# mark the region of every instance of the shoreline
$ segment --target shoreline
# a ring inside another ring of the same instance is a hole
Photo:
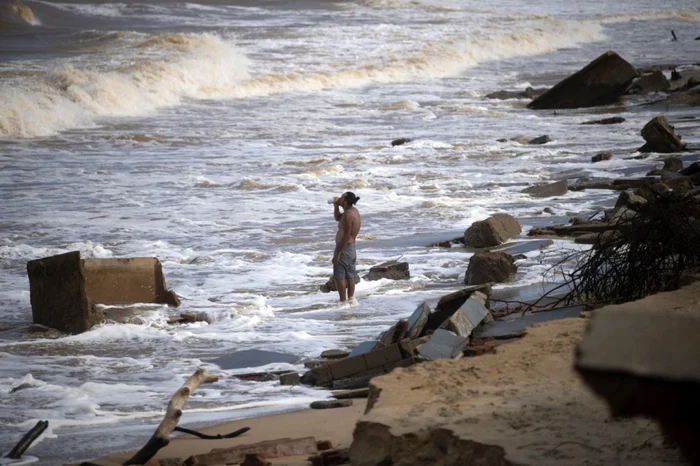
[[[188,434],[181,434],[171,440],[170,444],[156,453],[155,459],[174,457],[185,459],[192,455],[206,453],[216,448],[226,448],[282,438],[299,438],[313,436],[317,441],[330,440],[334,448],[349,448],[356,422],[364,412],[367,399],[355,399],[351,407],[317,410],[308,408],[285,413],[265,415],[215,424],[198,431],[209,435],[224,434],[245,427],[250,427],[251,430],[236,438],[215,440],[203,440]],[[89,462],[101,465],[121,464],[133,455],[142,444],[131,450],[104,456]],[[307,456],[287,457],[267,460],[273,464],[308,465]],[[144,443],[149,439],[145,436]],[[83,462],[71,463],[77,465]]]

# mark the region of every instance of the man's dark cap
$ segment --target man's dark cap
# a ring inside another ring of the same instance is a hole
[[[354,205],[359,201],[360,197],[356,196],[353,192],[346,192],[344,195],[344,200],[350,205]]]

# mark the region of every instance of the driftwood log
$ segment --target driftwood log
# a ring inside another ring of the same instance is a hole
[[[6,457],[12,459],[21,459],[22,455],[41,434],[45,431],[50,422],[41,420],[29,431],[25,434]]]
[[[169,444],[169,437],[177,425],[182,414],[182,409],[193,391],[203,383],[212,383],[217,381],[219,377],[209,374],[205,369],[198,369],[183,385],[173,396],[168,405],[165,416],[153,435],[143,447],[131,458],[122,464],[127,465],[143,465],[154,456],[161,449]]]

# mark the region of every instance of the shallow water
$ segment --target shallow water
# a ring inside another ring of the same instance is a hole
[[[51,431],[30,451],[45,464],[59,464],[133,446],[157,424],[169,396],[198,365],[223,374],[221,382],[197,390],[182,421],[190,425],[301,407],[327,394],[306,388],[240,381],[208,362],[231,351],[258,348],[310,358],[329,348],[346,348],[373,337],[427,299],[433,301],[460,286],[470,254],[463,249],[429,249],[426,244],[459,236],[471,223],[498,211],[518,216],[525,230],[553,221],[543,208],[552,207],[556,218],[593,213],[614,203],[614,192],[571,192],[557,199],[532,199],[518,192],[532,182],[643,172],[656,161],[624,160],[642,144],[639,130],[656,111],[634,105],[558,113],[527,111],[525,100],[491,101],[482,97],[491,91],[552,84],[610,48],[636,65],[697,62],[696,37],[700,14],[696,1],[676,1],[671,7],[651,1],[589,2],[572,8],[570,2],[497,0],[486,7],[463,1],[384,1],[232,2],[163,2],[25,2],[35,15],[34,25],[6,14],[0,26],[0,366],[0,450],[6,450],[39,419],[50,419]],[[25,266],[28,260],[73,250],[89,257],[157,256],[162,261],[168,285],[183,298],[180,309],[152,306],[132,310],[129,324],[122,316],[80,335],[41,340],[28,334],[31,312]],[[400,255],[411,264],[411,281],[359,283],[356,306],[339,306],[336,295],[316,291],[329,275],[335,225],[326,199],[347,189],[359,195],[364,224],[357,251],[360,271]],[[497,287],[535,295],[549,264],[568,243],[559,241],[545,253],[531,251],[520,264],[517,282]],[[667,114],[687,142],[699,144],[698,125],[681,121],[691,110],[673,110]],[[207,312],[215,322],[172,326],[167,318],[183,311]],[[554,141],[543,146],[526,146],[496,139],[549,134]],[[628,121],[615,126],[580,126],[579,122],[616,115]],[[612,160],[592,165],[589,157],[603,150],[615,154]],[[302,365],[276,364],[251,370],[301,369]],[[413,137],[410,144],[391,148],[391,139]],[[105,446],[97,448],[90,442],[108,437]],[[669,41],[672,28],[680,41]],[[21,383],[30,386],[10,394]]]

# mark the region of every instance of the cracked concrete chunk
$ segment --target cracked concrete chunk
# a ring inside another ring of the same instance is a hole
[[[445,359],[457,359],[461,358],[464,349],[468,343],[469,339],[460,336],[450,331],[442,329],[438,329],[432,335],[428,341],[423,345],[419,351],[419,355],[423,358],[428,360]]]

